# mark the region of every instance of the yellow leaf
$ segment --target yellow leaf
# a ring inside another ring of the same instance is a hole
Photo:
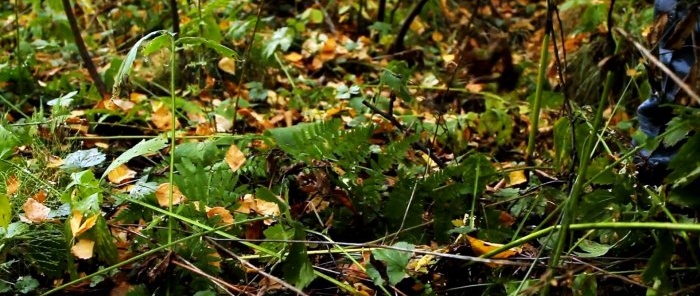
[[[98,215],[96,214],[88,218],[83,222],[83,215],[78,211],[73,211],[73,215],[70,221],[70,224],[73,237],[76,237],[87,231],[92,228],[95,224],[98,217]]]
[[[94,241],[87,239],[80,239],[71,249],[72,253],[77,257],[81,259],[88,259],[92,258],[93,254],[94,245]]]
[[[296,52],[291,52],[291,53],[284,56],[284,59],[290,62],[297,62],[301,60],[303,58],[302,55]]]
[[[47,220],[50,209],[39,202],[33,198],[28,198],[26,202],[23,205],[23,209],[25,213],[26,218],[31,222],[42,222]]]
[[[169,207],[170,183],[161,183],[157,188],[155,192],[156,199],[161,207]],[[174,186],[173,190],[172,203],[174,205],[179,204],[187,198],[182,194],[177,186]]]
[[[232,145],[231,145],[227,152],[225,156],[225,162],[228,164],[232,171],[236,171],[242,167],[246,160],[245,156],[241,150],[234,144]]]
[[[220,60],[219,59],[218,65],[219,69],[229,74],[234,75],[236,71],[236,64],[234,59],[227,57],[225,57]]]
[[[15,175],[11,175],[6,181],[6,192],[8,196],[14,194],[18,189],[20,185],[20,181],[19,180]]]
[[[508,174],[509,178],[508,186],[511,186],[521,184],[527,182],[527,178],[525,177],[524,170],[519,170],[517,171],[513,171]]]
[[[111,183],[116,184],[120,184],[125,181],[131,179],[135,177],[137,173],[134,171],[130,169],[124,164],[123,164],[112,170],[108,175],[108,179]]]
[[[476,255],[480,256],[504,246],[500,244],[490,243],[470,236],[466,236],[469,242],[472,250]],[[506,259],[521,253],[521,248],[510,248],[512,249],[505,250],[491,257],[495,259]],[[493,266],[493,263],[488,265]]]

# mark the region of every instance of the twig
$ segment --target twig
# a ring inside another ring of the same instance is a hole
[[[674,73],[668,67],[662,63],[655,57],[642,45],[631,38],[627,32],[620,28],[615,28],[617,32],[623,36],[627,41],[632,43],[644,56],[657,66],[675,82],[686,92],[688,96],[700,103],[700,97],[697,93],[680,78]]]
[[[286,282],[268,273],[257,267],[228,249],[224,247],[213,239],[207,237],[206,239],[212,244],[227,254],[236,259],[242,264],[251,269],[255,271],[261,275],[271,280],[280,284],[290,290],[294,292],[298,295],[309,295]]]
[[[176,255],[178,259],[182,261],[174,260],[172,262],[173,264],[178,266],[209,279],[211,281],[220,288],[225,291],[230,295],[234,295],[233,293],[229,292],[226,288],[230,289],[239,293],[243,293],[249,295],[255,295],[251,293],[234,286],[222,280],[212,276],[206,273],[192,264],[182,257],[178,255]]]
[[[79,28],[78,27],[77,21],[69,0],[62,0],[62,3],[77,47],[80,55],[90,76],[102,97],[105,98],[109,97],[110,95],[105,84],[99,75],[87,49]]]

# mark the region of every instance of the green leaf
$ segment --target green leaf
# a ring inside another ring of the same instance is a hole
[[[3,230],[4,234],[1,236],[6,239],[10,239],[23,234],[29,231],[29,226],[26,224],[22,222],[15,222],[10,224]]]
[[[207,39],[199,37],[183,37],[179,39],[178,38],[177,43],[192,45],[203,45],[215,51],[219,54],[224,57],[237,57],[237,53],[232,49],[217,42]]]
[[[99,152],[97,148],[93,148],[89,150],[82,150],[76,151],[67,155],[61,168],[68,169],[82,169],[92,167],[100,164],[106,160],[105,154]]]
[[[587,273],[583,273],[575,276],[572,288],[573,295],[578,296],[597,296],[597,283],[596,278],[594,275]]]
[[[7,228],[10,223],[12,219],[12,206],[8,195],[0,193],[0,227],[5,228]]]
[[[293,30],[291,30],[287,27],[282,27],[274,32],[271,38],[267,43],[263,51],[263,55],[267,58],[271,57],[275,52],[279,48],[285,51],[291,46],[293,39]]]
[[[700,151],[700,133],[697,133],[689,139],[679,150],[671,160],[669,167],[672,171],[666,179],[674,184],[674,187],[678,187],[687,184],[696,179],[700,176],[700,154],[697,152]]]
[[[406,272],[406,267],[412,255],[412,251],[415,246],[405,242],[398,242],[392,247],[408,250],[406,251],[402,251],[391,249],[377,249],[372,251],[373,256],[377,259],[385,263],[387,268],[387,273],[389,282],[391,285],[395,285],[408,276]]]
[[[168,141],[163,137],[158,137],[147,141],[143,140],[134,146],[123,153],[112,162],[105,171],[100,179],[101,180],[105,178],[111,171],[115,169],[121,165],[126,163],[130,160],[136,157],[141,156],[146,154],[155,153],[162,149],[166,147]]]
[[[319,9],[309,8],[308,8],[301,14],[301,18],[305,20],[307,20],[311,23],[316,24],[318,24],[322,22],[324,18],[323,14]]]
[[[386,68],[382,73],[380,80],[381,83],[387,85],[398,97],[407,102],[412,101],[412,98],[406,85],[407,81],[407,76],[403,76],[402,74],[394,72]]]
[[[155,52],[165,48],[170,48],[171,46],[172,36],[171,36],[167,34],[163,34],[163,35],[158,36],[149,42],[144,48],[142,52],[143,56],[148,56]]]
[[[18,137],[14,135],[11,131],[7,130],[4,126],[0,125],[0,158],[2,158],[6,155],[10,155],[13,151],[20,143],[20,141]]]
[[[602,244],[589,240],[583,240],[578,246],[585,252],[575,252],[579,257],[588,258],[599,257],[605,255],[609,251],[611,247],[610,245]]]
[[[302,289],[310,284],[315,277],[314,273],[313,266],[307,254],[306,245],[300,242],[292,243],[289,254],[285,260],[283,268],[285,279],[294,284],[297,288]],[[294,225],[294,240],[304,240],[306,239],[304,230],[302,224],[295,222]]]
[[[19,292],[23,294],[27,294],[35,290],[39,286],[39,282],[31,276],[27,275],[22,277],[17,281],[15,285],[15,289]]]
[[[663,143],[665,147],[671,147],[675,145],[679,142],[685,139],[692,130],[692,128],[688,120],[684,120],[679,117],[674,117],[667,125],[667,130],[672,130],[663,139]]]

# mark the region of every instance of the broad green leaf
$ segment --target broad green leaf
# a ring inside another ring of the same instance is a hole
[[[292,243],[292,244],[287,257],[284,262],[283,271],[284,271],[285,279],[294,284],[297,288],[302,289],[310,284],[315,277],[314,273],[313,266],[308,256],[306,246],[303,242]],[[305,233],[302,225],[298,222],[294,222],[295,233],[294,238],[296,240],[306,240]]]
[[[152,54],[153,53],[165,48],[170,48],[171,46],[172,36],[171,36],[167,34],[163,34],[159,36],[158,36],[152,40],[146,45],[144,47],[142,51],[143,56],[148,56]]]
[[[392,285],[396,285],[398,283],[404,278],[408,276],[406,272],[406,267],[412,255],[412,250],[414,249],[414,245],[404,242],[398,242],[392,247],[408,250],[406,251],[402,251],[391,249],[377,249],[372,251],[373,256],[386,264],[389,283]]]
[[[90,230],[93,234],[95,239],[95,251],[99,259],[108,264],[113,264],[118,262],[118,252],[114,240],[108,227],[104,217],[100,215],[97,220],[95,226]]]
[[[68,169],[82,169],[92,167],[100,164],[106,160],[105,154],[99,152],[97,148],[93,148],[89,150],[82,150],[76,151],[67,155],[61,168]]]
[[[588,258],[599,257],[605,255],[609,251],[611,247],[610,245],[602,244],[589,240],[583,240],[578,246],[585,252],[575,252],[579,257]]]
[[[18,137],[14,135],[11,131],[7,130],[3,125],[0,125],[0,158],[4,157],[3,156],[11,154],[14,149],[21,143]]]
[[[12,219],[12,206],[8,195],[1,193],[0,194],[0,227],[5,228],[7,228],[10,223]]]
[[[163,136],[155,138],[145,141],[145,139],[123,153],[113,161],[105,171],[100,179],[101,180],[105,178],[111,171],[115,169],[121,165],[126,163],[133,158],[147,154],[154,153],[158,152],[161,149],[165,148],[167,144],[167,140]]]
[[[178,38],[177,43],[192,45],[203,45],[217,52],[222,56],[227,57],[236,57],[237,53],[234,50],[219,43],[208,39],[197,37],[183,37],[179,39]]]
[[[282,27],[274,32],[270,40],[267,42],[263,51],[263,55],[267,58],[271,57],[275,52],[279,48],[285,51],[291,46],[293,39],[293,30],[291,30],[287,27]]]
[[[683,119],[679,117],[674,117],[667,125],[667,130],[672,130],[663,139],[663,143],[665,147],[671,147],[675,145],[682,140],[686,139],[687,135],[692,131],[692,127],[688,121]]]
[[[381,83],[387,85],[398,97],[407,102],[413,101],[410,94],[406,85],[407,81],[407,78],[398,73],[385,69],[382,73],[380,79]]]

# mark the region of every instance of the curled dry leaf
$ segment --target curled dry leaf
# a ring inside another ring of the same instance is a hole
[[[83,221],[83,215],[78,211],[73,211],[72,217],[70,221],[71,230],[73,237],[76,237],[87,231],[92,228],[95,224],[98,217],[98,215],[96,214],[88,218]]]
[[[254,212],[266,216],[271,216],[275,217],[280,215],[279,205],[273,202],[270,202],[255,198],[252,194],[246,194],[243,198],[239,207],[235,211],[235,212],[247,214]],[[271,219],[267,219],[263,221],[266,225],[270,225],[275,221]]]
[[[33,198],[28,198],[26,202],[23,205],[23,209],[25,212],[25,216],[29,222],[43,222],[47,220],[50,209],[38,201]]]
[[[156,199],[161,207],[169,207],[170,183],[163,183],[157,186],[155,193]],[[177,186],[174,186],[173,190],[172,203],[174,205],[184,202],[186,198],[181,192]]]
[[[245,156],[241,150],[234,144],[229,147],[229,148],[225,156],[225,162],[228,164],[232,171],[236,171],[242,167],[246,160]]]
[[[71,249],[72,253],[78,258],[83,259],[89,259],[93,257],[93,251],[95,242],[91,240],[87,239],[80,239]]]
[[[230,212],[225,208],[223,207],[213,207],[207,211],[207,217],[211,219],[211,218],[215,216],[219,216],[220,218],[219,224],[223,225],[228,225],[233,223],[234,219]]]
[[[133,179],[136,175],[137,173],[125,165],[123,164],[109,172],[108,177],[108,179],[111,183],[116,184],[120,184],[124,182],[125,181]]]

